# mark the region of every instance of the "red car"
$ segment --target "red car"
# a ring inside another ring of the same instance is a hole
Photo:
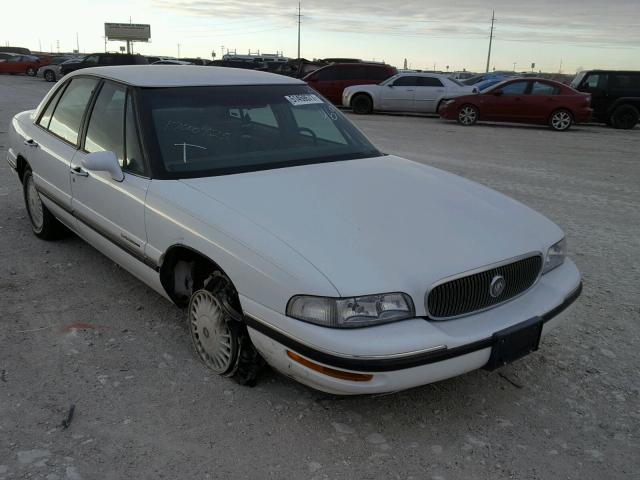
[[[38,68],[51,62],[45,58],[44,59],[31,55],[23,55],[7,53],[0,53],[0,73],[25,74],[31,76],[35,76]]]
[[[334,104],[342,105],[342,92],[346,87],[356,85],[377,84],[398,73],[396,68],[385,64],[354,62],[352,63],[334,63],[316,70],[303,78],[311,87],[317,91]]]
[[[461,124],[467,126],[473,125],[478,121],[525,123],[547,125],[558,131],[568,130],[573,123],[585,123],[591,119],[592,112],[590,95],[579,92],[570,87],[554,81],[538,78],[521,78],[505,81],[477,94],[467,95],[443,101],[439,113],[442,118],[456,120]]]

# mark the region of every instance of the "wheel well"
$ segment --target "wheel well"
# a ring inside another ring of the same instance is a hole
[[[24,173],[27,168],[29,165],[25,158],[20,155],[17,158],[17,170],[19,177],[21,183],[23,180]]]
[[[373,104],[373,99],[371,95],[369,93],[365,92],[356,92],[358,93],[354,94],[351,100],[351,106],[353,106],[353,101],[354,103],[355,99],[361,96],[365,96],[369,98]]]
[[[209,258],[193,249],[183,245],[176,245],[169,248],[163,256],[160,268],[160,280],[163,287],[174,303],[181,307],[186,307],[193,292],[203,288],[208,280],[216,271],[228,277],[221,267]]]

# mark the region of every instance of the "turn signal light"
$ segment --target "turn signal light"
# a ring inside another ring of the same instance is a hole
[[[328,376],[349,381],[361,382],[370,381],[374,376],[370,374],[365,374],[355,373],[338,370],[317,364],[293,352],[287,350],[287,356],[296,362],[308,368]]]

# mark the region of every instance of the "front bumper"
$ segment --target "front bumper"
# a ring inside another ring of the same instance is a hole
[[[349,330],[328,329],[293,320],[241,296],[251,339],[258,350],[272,367],[289,376],[316,389],[336,394],[365,394],[397,391],[453,377],[485,366],[490,358],[494,333],[533,317],[541,317],[544,323],[542,333],[543,337],[563,320],[572,304],[580,294],[582,286],[579,274],[573,262],[567,260],[564,265],[543,276],[536,286],[524,295],[491,310],[454,320],[437,322],[419,318],[373,327]],[[343,371],[372,374],[371,381],[349,381],[325,375],[294,361],[288,356],[287,351],[295,353],[318,364]]]

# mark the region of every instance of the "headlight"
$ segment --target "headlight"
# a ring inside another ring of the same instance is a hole
[[[352,328],[376,325],[415,317],[415,311],[412,299],[405,293],[389,293],[348,298],[336,298],[305,296],[301,295],[292,297],[287,306],[286,312],[288,316],[304,321],[327,327],[340,328]]]
[[[567,246],[566,238],[564,238],[552,246],[548,249],[542,273],[544,274],[563,264],[566,256]]]

